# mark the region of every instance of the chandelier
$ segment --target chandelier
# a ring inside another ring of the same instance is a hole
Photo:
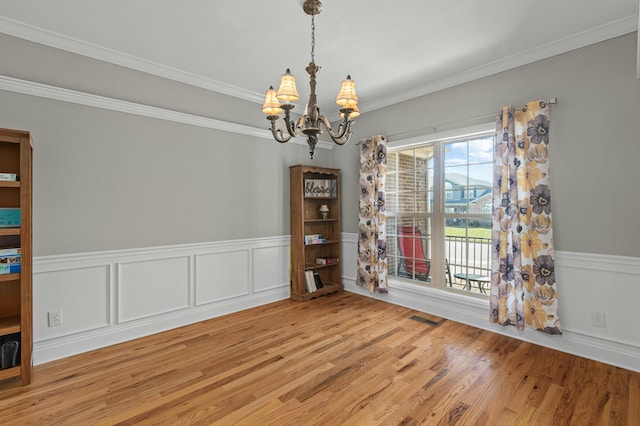
[[[321,68],[315,64],[315,16],[321,12],[323,6],[319,0],[305,0],[303,7],[304,12],[311,17],[311,61],[306,69],[310,77],[310,83],[311,93],[303,115],[297,120],[292,121],[290,114],[294,107],[293,103],[299,99],[294,77],[288,68],[282,76],[280,85],[277,91],[272,86],[267,90],[262,110],[266,115],[271,124],[271,131],[275,140],[281,143],[286,143],[292,138],[304,134],[307,139],[311,159],[313,159],[315,149],[319,137],[322,133],[321,124],[327,131],[334,144],[343,145],[347,143],[351,135],[351,126],[354,118],[360,115],[358,108],[358,100],[355,90],[355,83],[349,76],[343,81],[340,91],[336,99],[336,104],[340,106],[340,113],[341,121],[336,132],[332,130],[332,125],[326,116],[320,114],[315,92],[316,84],[316,74]],[[281,129],[276,127],[276,122],[283,111],[286,133]]]

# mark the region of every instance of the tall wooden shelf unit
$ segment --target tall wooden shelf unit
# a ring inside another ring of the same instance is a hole
[[[0,342],[9,335],[19,334],[19,350],[20,356],[15,367],[0,369],[0,381],[20,377],[23,385],[31,383],[32,331],[32,140],[29,132],[4,129],[0,129],[0,172],[17,174],[17,181],[0,181],[0,208],[20,208],[21,219],[19,227],[7,228],[0,228],[0,249],[20,248],[21,256],[21,272],[0,275]]]
[[[341,276],[341,263],[322,265],[316,263],[316,258],[321,257],[338,258],[341,262],[340,183],[340,170],[302,165],[290,166],[291,228],[291,298],[300,301],[305,301],[334,292],[343,291]],[[335,181],[335,193],[318,196],[305,195],[305,180],[311,179]],[[305,273],[308,269],[319,274],[324,286],[316,291],[311,293],[307,292]],[[305,244],[305,235],[321,234],[326,241],[319,244]],[[329,209],[328,218],[322,218],[320,210],[321,205],[327,205]]]

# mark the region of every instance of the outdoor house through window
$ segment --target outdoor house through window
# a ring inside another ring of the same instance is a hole
[[[487,295],[490,281],[491,217],[494,125],[483,125],[472,128],[390,143],[387,160],[386,197],[387,209],[387,254],[390,276],[411,280],[416,284],[453,289]]]

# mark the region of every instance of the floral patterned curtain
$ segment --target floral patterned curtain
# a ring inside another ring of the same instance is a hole
[[[492,278],[490,296],[490,321],[502,325],[514,325],[521,330],[528,326],[550,334],[561,334],[554,268],[554,255],[549,168],[549,136],[550,106],[543,101],[534,101],[521,108],[506,106],[499,111],[496,122],[496,137],[494,155],[494,172],[492,238]]]
[[[384,136],[377,135],[370,139],[360,141],[360,171],[359,222],[357,284],[362,287],[374,293],[388,293],[388,270],[386,254],[385,180],[386,168],[387,141]]]

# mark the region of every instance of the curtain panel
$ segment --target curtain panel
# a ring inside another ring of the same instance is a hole
[[[385,136],[377,135],[372,138],[360,141],[360,157],[359,180],[360,187],[359,204],[359,229],[357,267],[357,284],[373,293],[388,293],[388,269],[386,253],[385,180],[386,176],[387,142]]]
[[[526,326],[551,334],[562,334],[558,314],[551,207],[549,143],[550,106],[543,101],[534,101],[521,108],[506,106],[499,111],[496,122],[496,136],[494,154],[494,174],[492,232],[492,269],[490,297],[490,321],[503,325],[513,325],[522,330]]]

